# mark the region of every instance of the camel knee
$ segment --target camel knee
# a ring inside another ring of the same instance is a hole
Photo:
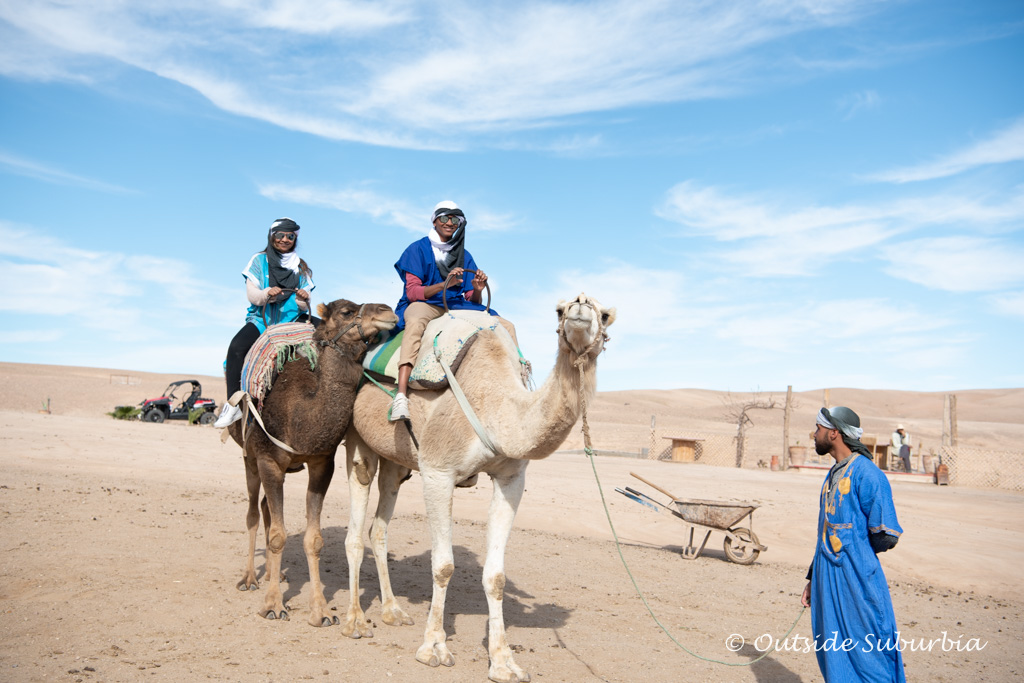
[[[304,540],[304,547],[307,554],[311,554],[319,557],[324,545],[321,533],[317,530],[312,533],[307,534]]]
[[[354,553],[361,554],[364,549],[364,545],[360,533],[352,533],[351,530],[346,537],[345,544],[346,552],[349,554]]]
[[[366,462],[357,454],[353,461],[353,471],[358,481],[361,486],[369,486],[373,480],[375,473],[375,468]]]
[[[286,535],[282,530],[276,529],[271,529],[267,538],[267,550],[273,553],[281,553],[285,547]]]
[[[383,524],[380,524],[375,520],[370,529],[370,539],[374,547],[378,547],[387,542],[387,526]]]
[[[435,584],[442,588],[446,588],[454,572],[454,564],[448,563],[439,568],[434,574],[434,580]]]
[[[486,594],[496,601],[503,600],[506,578],[502,571],[492,576],[484,579],[484,587]]]

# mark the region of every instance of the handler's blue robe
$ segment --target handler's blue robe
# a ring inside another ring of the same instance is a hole
[[[394,266],[402,282],[402,295],[394,311],[399,319],[396,330],[403,329],[405,325],[404,313],[410,302],[406,293],[406,272],[419,277],[424,286],[439,284],[444,282],[436,263],[429,237],[424,237],[408,246]],[[485,310],[486,306],[466,300],[463,293],[472,291],[474,275],[463,276],[462,290],[450,289],[446,292],[448,308],[452,310],[462,309]],[[443,308],[445,291],[442,291],[425,300],[427,304]],[[465,250],[464,270],[476,271],[477,267],[469,251]],[[491,315],[498,314],[491,308]]]
[[[905,681],[891,597],[881,565],[869,542],[869,534],[882,531],[898,537],[902,532],[894,509],[890,485],[884,473],[868,459],[855,454],[836,474],[831,489],[828,476],[822,487],[817,544],[811,575],[811,613],[817,660],[826,682],[862,681]],[[843,651],[842,644],[847,639],[855,643],[849,651]]]

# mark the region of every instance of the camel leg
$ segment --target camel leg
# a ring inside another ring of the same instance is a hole
[[[350,603],[342,630],[343,635],[353,638],[373,637],[373,632],[360,603],[359,575],[364,553],[363,532],[370,487],[377,468],[378,458],[354,432],[350,431],[346,439],[346,460],[350,499],[350,518],[345,543],[349,572],[349,589]]]
[[[237,583],[237,588],[242,591],[251,590],[257,590],[259,586],[256,575],[254,562],[256,541],[260,517],[258,504],[261,485],[255,460],[249,457],[244,457],[248,496],[248,507],[246,519],[249,540],[246,570],[241,581]]]
[[[265,546],[269,543],[270,539],[271,517],[266,495],[264,495],[261,501],[260,506],[264,523],[265,539]]]
[[[489,608],[488,631],[488,644],[490,664],[489,679],[498,683],[518,683],[530,681],[530,676],[515,663],[507,640],[503,614],[503,598],[505,582],[504,561],[507,543],[514,520],[525,486],[526,461],[515,461],[504,471],[492,475],[494,488],[489,512],[487,554],[483,571],[483,584]]]
[[[283,519],[283,493],[284,473],[271,458],[261,458],[258,463],[260,478],[263,484],[270,522],[267,526],[266,569],[267,590],[263,607],[259,614],[268,619],[289,619],[283,603],[283,597],[280,585],[281,577],[281,561],[286,540],[286,532]]]
[[[382,621],[391,626],[411,625],[415,622],[398,604],[392,590],[388,564],[388,547],[387,540],[388,528],[393,515],[401,483],[410,473],[410,469],[386,460],[381,460],[378,480],[379,500],[376,514],[371,526],[370,535],[380,587],[382,607]]]
[[[329,457],[311,459],[306,463],[309,474],[306,504],[307,525],[304,537],[304,548],[307,559],[311,586],[309,623],[314,626],[329,626],[341,623],[336,616],[332,618],[327,611],[327,603],[323,593],[320,571],[320,558],[323,546],[323,540],[321,530],[321,515],[324,499],[333,476],[335,465],[333,456]]]
[[[452,545],[452,501],[455,482],[451,474],[423,468],[422,473],[425,505],[432,539],[431,563],[433,582],[433,593],[424,636],[424,642],[416,652],[417,661],[435,667],[441,664],[448,666],[454,665],[454,658],[446,645],[446,634],[444,630],[444,611],[447,587],[454,572]]]

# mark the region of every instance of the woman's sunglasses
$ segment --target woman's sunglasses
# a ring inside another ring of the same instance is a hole
[[[278,233],[274,233],[273,238],[274,240],[278,240],[294,242],[298,238],[294,232],[280,232]]]

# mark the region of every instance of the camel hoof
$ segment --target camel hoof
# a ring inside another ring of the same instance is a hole
[[[529,683],[531,679],[530,675],[517,667],[514,669],[506,667],[502,667],[497,670],[492,669],[489,673],[488,678],[496,683]]]
[[[434,654],[432,654],[428,657],[422,658],[419,656],[416,657],[417,661],[419,661],[433,668],[439,667],[440,663],[440,659]]]
[[[415,621],[402,610],[397,608],[392,610],[382,610],[382,621],[389,626],[394,626],[413,625]]]
[[[363,629],[357,628],[346,629],[348,632],[343,631],[343,635],[351,638],[351,639],[372,638],[373,634],[372,630],[367,624]]]
[[[434,645],[434,646],[424,645],[417,651],[416,660],[431,667],[437,667],[442,664],[447,667],[452,667],[455,662],[454,658],[444,645]]]
[[[340,621],[337,616],[331,617],[326,616],[321,619],[320,625],[322,627],[327,627],[340,624]]]
[[[259,583],[253,579],[243,578],[236,586],[239,591],[255,591],[259,589]]]

